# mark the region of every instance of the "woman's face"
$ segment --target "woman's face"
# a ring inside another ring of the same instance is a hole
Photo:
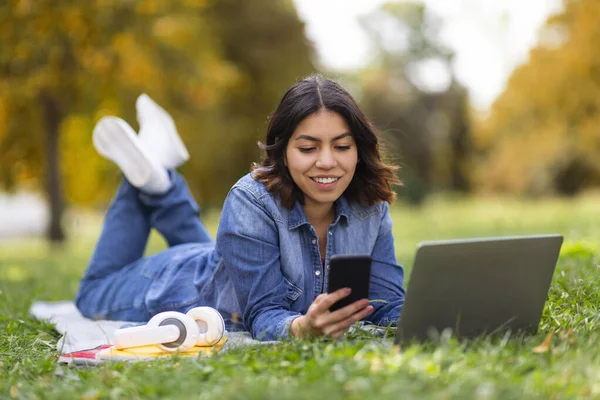
[[[352,180],[358,162],[358,154],[355,141],[344,119],[337,113],[327,110],[321,110],[306,117],[296,128],[287,145],[285,163],[294,181],[304,194],[305,198],[305,207],[312,207],[326,204],[332,206],[334,201],[338,199],[346,189]]]

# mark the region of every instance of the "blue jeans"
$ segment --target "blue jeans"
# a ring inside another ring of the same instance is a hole
[[[107,212],[101,234],[75,299],[76,305],[84,316],[95,319],[146,321],[154,314],[147,306],[146,296],[156,276],[156,272],[150,274],[146,271],[158,271],[170,265],[171,261],[193,244],[211,244],[212,239],[199,218],[199,208],[189,192],[184,180],[177,173],[170,171],[172,186],[168,192],[162,195],[149,195],[141,192],[124,179],[119,188]],[[155,255],[143,257],[151,228],[155,228],[167,241],[169,248]]]

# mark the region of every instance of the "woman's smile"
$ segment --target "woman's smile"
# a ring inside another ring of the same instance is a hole
[[[338,177],[311,177],[311,178],[315,183],[315,185],[318,190],[322,190],[327,191],[334,190],[336,186],[339,179]]]

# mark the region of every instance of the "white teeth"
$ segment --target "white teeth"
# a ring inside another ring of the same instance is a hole
[[[338,180],[338,178],[313,178],[316,182],[324,184],[332,183]]]

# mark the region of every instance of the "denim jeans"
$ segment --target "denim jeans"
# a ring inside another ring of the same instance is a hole
[[[209,234],[199,218],[199,208],[190,194],[184,181],[177,173],[170,171],[172,186],[168,192],[162,195],[149,195],[141,192],[123,179],[118,191],[107,212],[101,234],[79,288],[75,302],[84,316],[96,319],[146,321],[158,311],[148,308],[147,297],[157,274],[152,272],[173,266],[173,261],[181,260],[183,255],[193,255],[197,253],[196,248],[212,248],[214,244]],[[155,255],[143,257],[151,228],[155,228],[165,239],[170,248]],[[183,298],[179,305],[173,305],[173,309],[178,308],[182,311],[191,308]]]

